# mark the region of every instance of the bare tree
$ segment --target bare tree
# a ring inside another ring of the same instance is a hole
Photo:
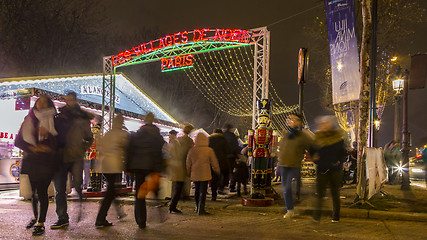
[[[107,19],[104,15],[102,1],[68,0],[0,0],[0,9],[0,50],[2,54],[0,60],[4,67],[2,75],[19,76],[30,75],[85,72],[89,70],[93,71],[95,65],[95,58],[98,58],[99,42],[103,37],[102,33]]]

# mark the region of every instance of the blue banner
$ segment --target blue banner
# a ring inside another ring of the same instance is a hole
[[[325,0],[325,6],[329,40],[331,62],[332,82],[332,88],[333,104],[343,103],[359,99],[360,85],[359,57],[355,27],[354,6],[354,0]]]

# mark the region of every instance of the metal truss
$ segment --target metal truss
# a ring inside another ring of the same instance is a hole
[[[112,128],[112,122],[114,117],[115,107],[115,68],[113,67],[112,58],[110,57],[103,57],[103,80],[102,103],[102,129],[101,133],[102,135]],[[108,91],[111,94],[107,94]]]
[[[257,115],[257,101],[264,98],[268,98],[269,70],[270,33],[265,26],[261,28],[254,29],[247,31],[250,35],[250,39],[249,43],[235,42],[211,41],[204,41],[190,42],[160,49],[151,52],[134,58],[121,64],[114,66],[113,60],[112,56],[104,57],[103,72],[103,91],[102,106],[103,128],[105,132],[112,128],[112,120],[114,118],[115,74],[116,68],[137,64],[156,61],[166,58],[193,53],[194,54],[219,50],[250,45],[254,44],[254,73],[253,96],[253,104],[252,127],[255,130]],[[108,97],[106,93],[108,89],[111,94]]]
[[[270,33],[267,29],[267,27],[264,27],[251,30],[252,33],[251,37],[251,41],[254,45],[254,73],[253,96],[253,106],[252,125],[252,129],[255,129],[257,124],[256,121],[258,116],[257,105],[257,101],[268,98],[269,71],[269,59],[270,37]]]

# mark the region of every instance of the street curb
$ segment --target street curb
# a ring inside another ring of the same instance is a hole
[[[421,213],[401,212],[359,209],[349,208],[341,208],[340,215],[343,217],[365,219],[388,220],[412,221],[427,222],[427,213]],[[221,200],[214,202],[207,202],[206,207],[213,209],[221,209],[241,211],[264,212],[283,214],[285,211],[283,206],[274,205],[266,207],[258,207],[244,206],[240,203],[221,202]],[[312,216],[313,214],[313,208],[309,207],[300,207],[296,206],[295,209],[298,214]],[[147,206],[157,206],[160,202],[163,205],[167,204],[170,200],[163,200],[147,199]],[[118,198],[118,201],[122,204],[134,205],[134,199],[129,197],[130,198]],[[180,202],[180,206],[187,208],[193,208],[193,202],[191,201]],[[333,210],[326,208],[322,210],[322,216],[331,216]],[[99,202],[103,199],[102,198],[88,198],[83,201]],[[72,197],[68,200],[74,201],[78,201],[78,197]],[[228,200],[228,198],[224,198],[223,200]]]
[[[427,222],[427,213],[394,212],[390,211],[371,210],[361,209],[341,208],[340,214],[342,218],[343,217],[365,219],[390,220],[413,221],[423,222]],[[285,208],[277,206],[263,207],[264,208],[256,207],[247,207],[240,204],[234,204],[226,207],[225,209],[231,210],[246,211],[272,212],[275,213],[283,213]],[[306,215],[313,216],[313,209],[306,207],[295,207],[296,212],[301,215]],[[332,215],[332,209],[322,209],[322,215],[325,216]]]
[[[345,218],[373,219],[380,220],[412,221],[423,222],[427,222],[427,213],[406,212],[388,211],[373,210],[350,208],[341,208],[340,215]],[[235,203],[238,201],[230,201],[232,196],[226,196],[223,198],[219,199],[215,202],[208,201],[206,207],[213,209],[222,209],[239,211],[266,212],[281,214],[285,213],[284,207],[276,204],[268,207],[256,207],[244,206],[240,203]],[[167,206],[169,200],[165,200],[147,199],[147,206]],[[309,216],[313,214],[313,208],[307,207],[296,206],[295,209],[298,214],[303,215],[307,215]],[[132,205],[134,204],[134,199],[132,195],[128,197],[120,197],[117,199],[121,204]],[[194,203],[191,201],[180,201],[179,205],[184,208],[193,208]],[[101,197],[96,197],[94,198],[87,198],[83,201],[92,202],[101,202],[103,198]],[[322,216],[331,216],[333,210],[326,208],[322,210]],[[71,196],[67,200],[75,202],[79,201],[78,197]],[[16,198],[3,198],[6,199],[18,199]]]

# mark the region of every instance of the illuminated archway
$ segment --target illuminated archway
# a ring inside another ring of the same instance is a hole
[[[114,93],[115,73],[117,68],[123,67],[131,65],[157,61],[161,61],[160,68],[164,71],[169,71],[192,67],[194,54],[197,54],[233,48],[251,45],[254,46],[253,54],[254,58],[253,69],[252,121],[252,128],[255,128],[257,115],[256,106],[256,102],[263,98],[268,98],[269,74],[269,58],[270,34],[266,27],[248,30],[236,29],[196,29],[192,31],[185,31],[165,36],[156,40],[147,42],[112,56],[104,57],[103,74],[103,92],[109,91]],[[103,93],[103,109],[102,113],[105,120],[104,125],[104,129],[111,129],[111,120],[114,114],[114,94],[107,96]],[[296,110],[296,107],[293,107],[282,111],[291,111]]]

